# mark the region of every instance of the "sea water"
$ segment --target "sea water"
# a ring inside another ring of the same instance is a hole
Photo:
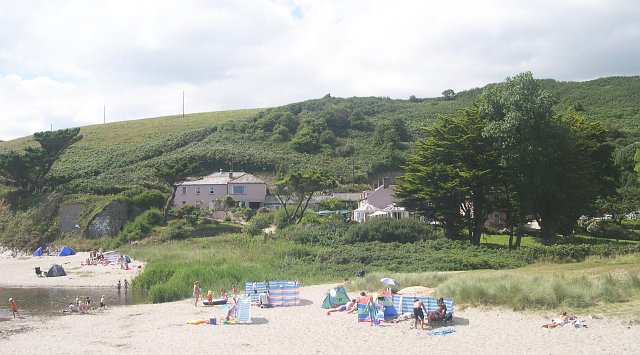
[[[78,295],[83,302],[89,296],[92,302],[90,308],[99,308],[100,304],[100,299],[104,294],[107,307],[114,307],[126,305],[146,303],[146,299],[143,294],[132,289],[118,291],[115,287],[93,287],[71,288],[56,287],[46,288],[10,288],[0,287],[0,319],[5,320],[12,317],[12,315],[9,303],[9,298],[15,299],[18,305],[18,310],[21,316],[49,316],[60,315]]]

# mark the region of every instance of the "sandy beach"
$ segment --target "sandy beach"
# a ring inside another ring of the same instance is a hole
[[[333,285],[315,285],[301,288],[301,306],[266,308],[251,307],[252,324],[216,325],[187,325],[187,320],[222,316],[226,311],[221,309],[201,306],[197,307],[189,300],[160,304],[122,306],[80,315],[63,315],[56,317],[25,317],[0,321],[0,347],[2,353],[51,354],[69,354],[87,352],[94,354],[132,353],[141,354],[197,353],[286,354],[427,353],[432,354],[554,354],[577,353],[600,354],[640,354],[640,326],[630,325],[619,319],[581,317],[589,327],[577,329],[570,326],[547,330],[540,325],[549,321],[553,314],[525,314],[502,309],[456,309],[454,325],[434,329],[454,329],[454,333],[437,336],[428,336],[429,330],[410,329],[412,321],[376,326],[357,322],[356,315],[338,311],[328,316],[320,306],[326,291]],[[86,253],[62,259],[69,276],[57,278],[41,278],[34,275],[34,266],[44,267],[63,258],[58,257],[24,258],[0,258],[0,287],[81,287],[112,286],[123,277],[133,278],[142,269],[120,270],[115,267],[80,266],[80,261],[86,259]],[[12,317],[7,300],[0,300],[0,317],[6,319]]]

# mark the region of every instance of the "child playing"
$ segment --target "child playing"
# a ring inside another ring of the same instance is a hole
[[[13,315],[13,318],[17,317],[16,316],[17,313],[19,317],[20,315],[18,311],[18,307],[16,302],[13,298],[9,298],[9,301]]]

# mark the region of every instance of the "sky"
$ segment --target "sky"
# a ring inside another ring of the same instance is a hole
[[[460,91],[483,86],[529,70],[537,78],[550,78],[562,81],[582,81],[611,76],[640,75],[640,3],[634,0],[505,0],[399,1],[379,0],[360,1],[338,0],[153,1],[85,0],[20,1],[0,0],[0,140],[9,140],[43,131],[125,120],[182,114],[183,104],[187,113],[277,106],[321,97],[328,93],[335,97],[380,96],[403,99],[411,97],[439,97],[445,89]]]

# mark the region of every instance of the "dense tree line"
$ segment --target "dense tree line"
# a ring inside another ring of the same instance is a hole
[[[485,89],[475,103],[458,116],[445,116],[425,130],[426,138],[417,143],[416,151],[405,166],[406,172],[398,186],[397,195],[403,199],[405,205],[430,219],[441,222],[450,238],[457,236],[463,228],[467,229],[471,243],[479,245],[481,232],[488,213],[495,210],[505,211],[511,232],[510,246],[519,246],[519,234],[513,242],[513,230],[534,218],[541,226],[541,234],[546,244],[552,244],[557,233],[567,234],[571,232],[579,216],[593,209],[596,199],[612,194],[618,178],[612,155],[613,148],[607,141],[606,130],[602,123],[591,121],[572,109],[559,113],[554,112],[555,99],[527,72]]]

